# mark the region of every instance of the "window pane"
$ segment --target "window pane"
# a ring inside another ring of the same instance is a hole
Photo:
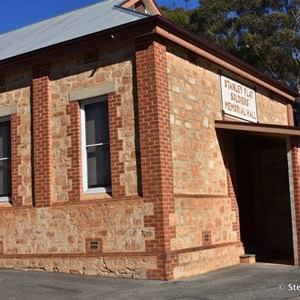
[[[5,121],[7,122],[0,122],[0,158],[6,158],[11,156],[10,134],[10,121]]]
[[[88,188],[106,187],[110,187],[111,185],[110,159],[110,149],[109,145],[102,145],[104,146],[91,147],[87,148],[87,158],[88,180]]]
[[[86,129],[86,145],[91,145],[101,143],[109,143],[109,139],[108,106],[108,101],[103,101],[99,102],[86,105],[85,106]]]
[[[11,160],[10,159],[6,160],[0,161],[0,197],[7,196],[11,196]]]

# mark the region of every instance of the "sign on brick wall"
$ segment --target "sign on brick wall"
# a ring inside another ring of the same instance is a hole
[[[257,118],[257,108],[255,91],[247,86],[240,83],[222,75],[221,78],[221,89],[222,105],[224,113],[231,116],[248,121],[257,123],[258,119]]]

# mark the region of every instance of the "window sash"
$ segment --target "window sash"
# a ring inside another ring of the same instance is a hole
[[[4,198],[6,202],[7,200],[7,198],[11,196],[11,159],[5,159],[1,161],[0,162],[0,201],[4,199],[1,198]]]
[[[89,147],[86,152],[88,173],[87,175],[88,183],[88,189],[91,189],[101,187],[106,188],[110,188],[111,184],[110,167],[110,161],[109,144],[101,146],[93,147]]]
[[[94,140],[96,143],[87,144],[87,132],[86,107],[91,104],[100,103],[108,100],[106,95],[101,97],[84,101],[81,104],[81,119],[82,141],[82,163],[83,185],[83,192],[86,194],[109,192],[111,191],[111,178],[109,140],[108,117],[108,112],[100,112],[100,114],[104,119],[99,121],[97,118],[94,122],[95,129],[89,123],[89,133],[96,136],[89,137],[89,141]],[[108,109],[107,106],[100,104],[102,108],[100,109]],[[96,184],[97,180],[99,184]],[[91,105],[88,109],[92,107]]]
[[[109,145],[111,143],[106,142],[108,143],[102,143],[94,144],[86,145],[86,148],[93,147],[101,146],[105,145]]]
[[[12,158],[10,157],[6,157],[4,158],[0,158],[0,161],[9,160]]]
[[[11,159],[11,125],[10,118],[5,118],[0,119],[0,202],[6,202],[11,199],[12,189],[12,182]]]

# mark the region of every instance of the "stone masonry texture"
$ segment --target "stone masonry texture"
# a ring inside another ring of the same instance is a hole
[[[12,141],[12,201],[0,203],[0,267],[40,270],[77,274],[146,279],[170,280],[194,275],[236,264],[244,250],[240,240],[238,208],[234,188],[234,176],[229,171],[229,166],[234,160],[228,141],[230,137],[224,135],[220,138],[215,128],[215,120],[227,120],[222,114],[220,83],[220,72],[252,87],[252,83],[219,67],[207,60],[153,35],[105,46],[85,52],[70,53],[39,65],[10,70],[1,77],[0,108],[16,105],[18,111],[10,116]],[[84,194],[82,188],[81,133],[80,101],[69,101],[70,92],[108,83],[114,83],[115,91],[108,94],[112,193]],[[287,125],[291,123],[291,108],[284,99],[255,85],[259,123]],[[297,195],[295,202],[299,209],[299,157],[297,140],[292,142],[293,173]]]
[[[238,258],[244,251],[240,242],[239,220],[238,207],[228,168],[235,163],[231,157],[223,156],[231,149],[222,150],[223,145],[230,145],[229,140],[224,144],[225,134],[221,140],[215,129],[215,120],[227,120],[222,114],[220,83],[220,74],[222,70],[215,65],[173,44],[168,44],[167,60],[168,72],[173,164],[175,204],[175,213],[171,218],[171,223],[176,229],[176,237],[171,241],[172,251],[191,247],[195,251],[180,253],[178,265],[174,270],[174,277],[178,278],[197,274],[240,262]],[[275,98],[262,88],[257,87],[256,93],[259,123],[288,125],[287,102],[279,97]],[[227,74],[227,76],[235,78],[234,74]],[[248,81],[244,80],[244,84],[251,85]],[[236,80],[243,80],[237,76]]]

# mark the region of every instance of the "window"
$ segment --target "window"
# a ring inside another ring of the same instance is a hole
[[[82,151],[83,173],[83,189],[84,193],[94,193],[107,192],[111,191],[111,180],[110,157],[109,125],[108,116],[108,105],[107,96],[102,96],[97,99],[93,99],[81,102],[82,143]]]
[[[10,121],[8,118],[4,118],[1,120],[0,118],[0,202],[7,201],[10,199],[11,195],[11,136]]]

